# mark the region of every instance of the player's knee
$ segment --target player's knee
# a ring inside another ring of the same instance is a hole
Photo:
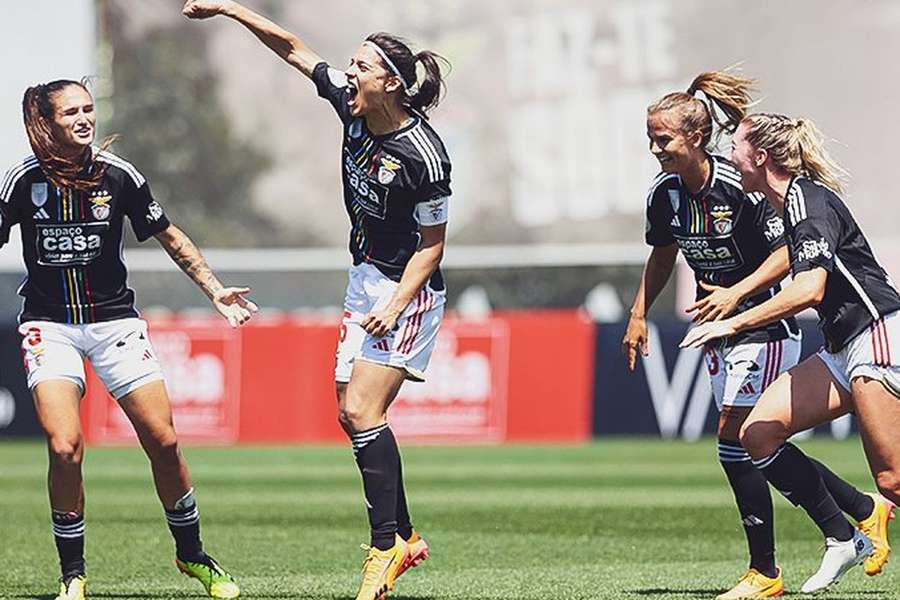
[[[339,410],[339,421],[341,425],[346,431],[353,432],[363,431],[367,428],[367,424],[369,420],[365,412],[356,408],[345,406]]]
[[[347,430],[354,432],[364,431],[379,424],[382,421],[376,411],[372,409],[373,405],[372,399],[357,390],[348,388],[345,393],[344,400],[341,405],[339,411],[339,420],[341,425]]]
[[[51,437],[49,443],[51,462],[54,466],[68,467],[81,465],[83,454],[83,441],[80,436],[76,435],[73,436],[63,435]]]
[[[881,495],[890,500],[896,504],[900,504],[900,472],[888,469],[879,472],[876,476],[876,484]]]
[[[339,406],[343,405],[345,401],[347,387],[347,383],[337,382],[335,384],[335,390],[336,396]]]
[[[752,421],[748,419],[742,424],[739,434],[739,440],[741,444],[754,459],[764,458],[772,454],[785,443],[789,434],[781,424],[773,421]]]
[[[147,454],[151,461],[157,464],[173,465],[178,463],[180,459],[180,453],[174,427],[155,435],[152,441],[147,447]]]

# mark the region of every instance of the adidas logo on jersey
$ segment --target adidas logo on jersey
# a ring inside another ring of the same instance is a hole
[[[678,215],[674,215],[672,220],[670,224],[670,226],[675,227],[681,227],[680,221],[678,217]]]
[[[40,208],[39,210],[34,213],[33,217],[37,220],[42,220],[49,219],[50,215],[48,214],[44,208]]]

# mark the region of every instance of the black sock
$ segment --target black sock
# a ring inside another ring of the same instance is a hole
[[[166,519],[176,545],[176,555],[179,560],[191,562],[204,562],[205,557],[200,536],[200,524],[199,511],[194,499],[192,487],[177,503],[173,510],[165,510]]]
[[[773,521],[774,517],[772,501],[768,483],[764,475],[753,465],[749,456],[738,442],[719,440],[719,454],[720,462],[734,494],[748,543],[750,554],[750,567],[769,577],[777,577]]]
[[[397,517],[398,497],[398,478],[400,467],[399,451],[393,433],[386,423],[372,429],[351,434],[351,439],[356,460],[362,476],[371,530],[371,545],[381,550],[386,550],[394,546],[398,527]]]
[[[862,521],[871,515],[875,507],[874,500],[841,478],[822,463],[814,458],[808,457],[819,472],[829,492],[842,511],[850,515],[857,521]]]
[[[412,525],[405,494],[405,488],[403,479],[402,464],[402,459],[399,463],[398,476],[397,507],[397,532],[403,539],[408,541],[412,534],[413,527]]]
[[[803,452],[791,443],[786,443],[769,457],[752,461],[761,470],[769,482],[794,504],[803,508],[821,530],[824,535],[840,541],[847,541],[853,537],[854,529],[846,519],[826,487],[822,478],[815,466]]]
[[[62,577],[64,581],[76,576],[85,574],[84,543],[85,525],[84,516],[75,512],[68,512],[52,511],[53,534],[59,557]]]

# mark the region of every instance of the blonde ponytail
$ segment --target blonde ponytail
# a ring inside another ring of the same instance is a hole
[[[798,151],[803,169],[810,179],[817,181],[837,192],[843,192],[843,180],[847,179],[850,174],[832,158],[825,148],[825,137],[812,121],[807,119],[796,119],[795,124]]]
[[[791,175],[803,175],[826,186],[837,192],[843,192],[843,183],[850,174],[832,158],[825,148],[825,137],[810,119],[793,119],[784,115],[769,113],[758,113],[747,117],[742,121],[749,126],[746,137],[747,141],[755,148],[766,150],[774,165]]]
[[[647,110],[648,116],[658,112],[677,110],[681,131],[688,134],[698,130],[702,132],[702,144],[704,148],[709,148],[714,138],[713,123],[719,126],[719,132],[733,133],[754,103],[752,95],[756,85],[755,80],[731,73],[726,69],[721,71],[705,72],[695,77],[686,92],[675,92],[668,94],[649,106]],[[695,96],[700,91],[708,101]]]

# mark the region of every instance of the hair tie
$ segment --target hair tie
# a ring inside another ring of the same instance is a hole
[[[704,91],[698,89],[692,93],[692,97],[700,102],[705,108],[711,120],[714,120],[714,114],[712,109],[712,105]]]
[[[371,47],[381,58],[388,67],[390,71],[400,79],[403,86],[404,91],[408,90],[410,86],[395,64],[390,59],[380,46],[371,40],[367,40],[362,43]]]

